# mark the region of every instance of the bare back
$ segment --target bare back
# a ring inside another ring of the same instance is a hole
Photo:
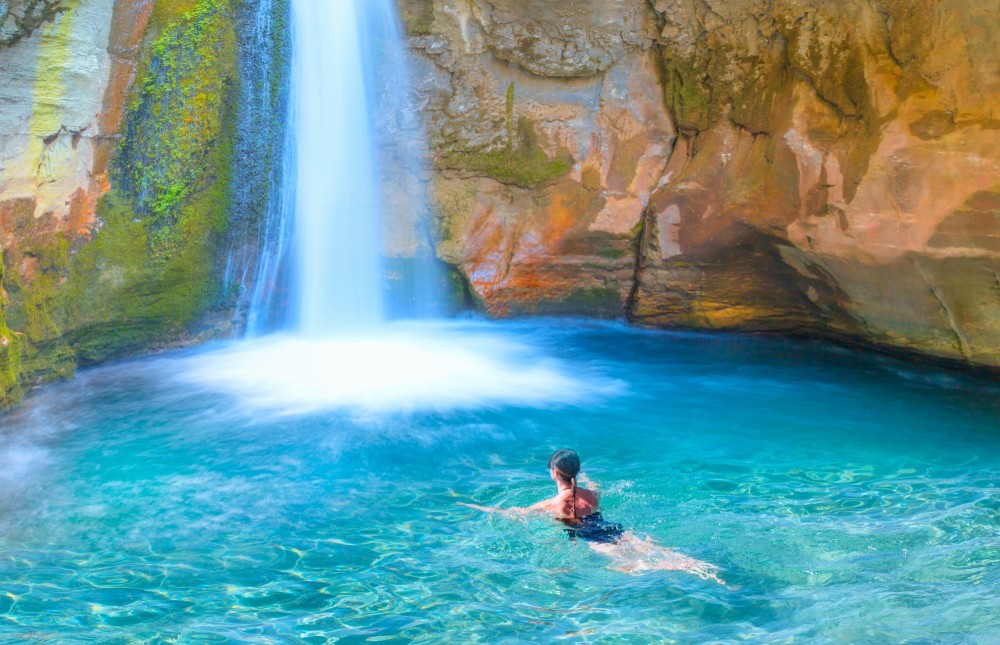
[[[587,489],[577,488],[575,497],[576,507],[573,513],[573,494],[571,489],[561,490],[556,496],[534,505],[532,509],[548,512],[561,519],[574,517],[582,518],[595,512],[599,505],[599,498],[595,493]]]

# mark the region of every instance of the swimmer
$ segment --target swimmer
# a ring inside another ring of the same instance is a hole
[[[651,570],[677,570],[692,573],[704,579],[726,584],[718,577],[719,567],[683,555],[639,537],[618,524],[605,521],[599,511],[599,497],[596,492],[577,486],[578,479],[589,483],[585,476],[580,474],[581,462],[576,451],[561,449],[552,454],[548,464],[550,475],[557,487],[556,495],[526,508],[513,508],[503,509],[464,503],[459,504],[484,512],[516,515],[539,513],[549,515],[567,526],[566,532],[571,540],[582,539],[595,551],[611,558],[615,564],[614,569],[633,574]]]

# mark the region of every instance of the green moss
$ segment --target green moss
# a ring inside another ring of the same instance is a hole
[[[788,107],[789,89],[791,82],[788,67],[779,65],[765,65],[763,61],[756,57],[752,58],[753,80],[747,79],[740,92],[733,97],[730,119],[741,127],[753,133],[760,134],[770,132],[773,124]]]
[[[612,318],[620,316],[624,313],[624,304],[621,292],[618,289],[596,286],[587,288],[579,288],[572,291],[564,298],[547,306],[545,311],[556,314],[578,314],[583,311],[588,315],[606,318]]]
[[[595,255],[608,259],[615,260],[623,259],[632,253],[632,249],[625,247],[608,245],[599,247],[595,251]]]
[[[434,12],[432,0],[396,0],[401,13],[402,21],[408,35],[413,36],[431,35],[434,21]]]
[[[62,233],[42,235],[29,232],[19,243],[16,253],[11,252],[9,256],[17,259],[17,264],[30,267],[30,282],[8,266],[5,272],[4,284],[10,300],[6,313],[6,325],[12,330],[18,346],[17,350],[18,384],[13,390],[19,392],[25,381],[40,382],[71,376],[76,371],[72,353],[61,339],[64,327],[60,304],[60,292],[68,262],[68,245]],[[8,363],[8,368],[13,370],[13,363]]]
[[[441,155],[437,162],[439,168],[469,171],[475,174],[491,177],[503,183],[530,188],[552,183],[567,174],[575,162],[569,151],[561,148],[554,158],[550,158],[538,142],[538,136],[533,123],[527,117],[515,118],[515,84],[511,82],[506,91],[503,143],[468,149],[454,149]]]
[[[508,148],[514,146],[514,134],[515,124],[514,113],[515,91],[515,83],[511,82],[506,93],[505,119],[507,139],[506,141]]]
[[[26,249],[22,249],[22,254],[32,259],[36,265],[35,274],[28,288],[21,289],[22,298],[18,312],[24,319],[11,318],[11,322],[19,329],[23,329],[28,341],[36,345],[58,337],[62,332],[62,326],[59,314],[57,294],[68,263],[68,245],[63,235],[59,234],[28,245]]]
[[[85,363],[134,352],[149,344],[181,333],[186,325],[211,303],[214,290],[209,274],[212,245],[204,226],[194,226],[192,231],[176,231],[177,242],[172,254],[164,259],[152,243],[149,228],[134,216],[133,206],[110,194],[99,205],[99,214],[105,226],[72,260],[68,279],[62,293],[65,319],[73,323],[63,336],[76,352],[79,360]]]
[[[848,39],[829,42],[816,36],[812,30],[803,33],[798,22],[778,26],[782,34],[787,40],[785,51],[789,66],[807,78],[819,97],[844,117],[850,119],[861,119],[870,124],[877,122],[878,114],[871,98],[871,91],[865,76],[865,55],[859,45]]]
[[[181,205],[189,191],[196,191],[205,184],[204,170],[220,167],[215,162],[227,112],[225,103],[234,101],[236,43],[227,0],[201,0],[193,11],[186,13],[178,23],[166,29],[153,45],[150,65],[127,127],[117,166],[116,178],[124,193],[135,200],[137,209],[159,226],[177,223]]]
[[[456,151],[443,155],[438,164],[441,168],[464,170],[494,178],[500,182],[529,188],[549,184],[568,174],[574,163],[572,155],[564,149],[560,150],[554,158],[550,158],[537,142],[537,135],[533,125],[529,119],[523,117],[518,120],[515,135],[506,146],[475,150]]]
[[[288,19],[290,14],[289,0],[272,0],[272,31],[273,45],[270,75],[270,89],[271,111],[275,116],[284,113],[283,103],[289,83],[291,48],[291,31]],[[274,127],[276,132],[280,132],[284,128],[282,124],[276,123]]]
[[[662,65],[663,90],[665,103],[673,116],[680,131],[705,131],[710,127],[713,113],[713,98],[711,90],[711,84],[708,80],[708,61],[694,57],[683,59],[674,56],[672,51],[668,48],[663,50]]]
[[[22,351],[21,339],[6,326],[5,319],[4,303],[0,300],[0,408],[6,407],[15,401],[21,394],[20,382]],[[2,255],[0,255],[0,282],[2,282],[4,275],[2,260]]]
[[[157,38],[165,29],[179,22],[187,15],[197,10],[202,0],[154,0],[155,2],[150,21],[150,33]]]
[[[21,394],[20,378],[21,370],[22,348],[20,338],[12,332],[0,321],[0,407],[6,407],[15,401]]]
[[[102,199],[97,215],[104,227],[73,257],[64,291],[64,316],[73,325],[64,335],[84,363],[136,351],[151,343],[174,337],[218,301],[220,288],[216,268],[216,248],[228,224],[236,88],[235,36],[227,0],[203,0],[166,29],[152,45],[149,72],[127,121],[126,136],[115,165],[118,189]]]

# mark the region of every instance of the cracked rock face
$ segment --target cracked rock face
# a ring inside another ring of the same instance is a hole
[[[0,136],[0,214],[21,207],[14,205],[31,201],[33,219],[51,215],[61,230],[80,232],[91,222],[95,205],[106,181],[106,167],[112,144],[102,136],[114,133],[118,125],[107,118],[118,111],[125,97],[121,79],[108,91],[118,72],[117,57],[109,53],[115,0],[93,0],[81,3],[72,11],[59,11],[61,1],[9,0],[10,14],[3,30],[11,23],[34,27],[13,45],[0,48]],[[0,231],[5,248],[16,243],[15,234],[6,224]]]
[[[785,0],[781,2],[708,2],[706,10],[690,12],[677,2],[657,2],[663,25],[660,42],[666,100],[684,134],[685,160],[671,163],[677,171],[654,197],[648,234],[643,240],[644,271],[640,272],[634,317],[659,324],[815,330],[995,367],[1000,365],[1000,296],[995,281],[999,255],[1000,128],[994,116],[1000,101],[1000,50],[996,45],[996,7],[970,2],[951,3],[876,1],[849,4]],[[779,305],[752,288],[731,289],[749,266],[757,273],[756,286],[781,276],[777,289],[793,299]],[[732,261],[741,245],[756,247],[769,238],[751,262]],[[665,230],[678,243],[666,252],[659,240]],[[694,273],[687,260],[698,258]]]
[[[545,2],[504,0],[486,2],[405,0],[403,8],[411,30],[417,80],[432,146],[433,173],[430,188],[436,216],[432,225],[438,256],[462,269],[486,309],[496,315],[587,312],[592,315],[619,316],[625,311],[636,268],[635,237],[647,204],[669,158],[676,132],[661,98],[654,41],[657,35],[655,16],[643,0]]]
[[[996,3],[895,0],[833,3],[817,0],[616,1],[400,0],[409,21],[432,142],[439,256],[462,267],[487,309],[493,313],[546,312],[623,315],[643,324],[703,328],[808,332],[886,345],[987,366],[1000,367],[1000,55]]]
[[[555,3],[545,0],[481,0],[475,3],[477,20],[484,33],[487,47],[499,59],[513,63],[538,76],[564,78],[587,77],[606,71],[624,56],[644,10],[643,5],[627,0],[571,0]]]
[[[24,38],[28,37],[37,29],[43,25],[52,21],[60,13],[66,10],[66,0],[0,0],[0,48],[11,46]]]

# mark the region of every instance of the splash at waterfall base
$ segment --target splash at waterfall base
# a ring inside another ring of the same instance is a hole
[[[179,362],[178,377],[196,386],[233,397],[234,405],[268,415],[294,415],[344,409],[359,414],[373,414],[511,406],[538,406],[581,403],[594,396],[609,396],[620,390],[622,384],[590,374],[583,366],[570,366],[505,333],[490,323],[467,321],[414,321],[386,324],[368,332],[320,338],[278,334],[211,349]]]

